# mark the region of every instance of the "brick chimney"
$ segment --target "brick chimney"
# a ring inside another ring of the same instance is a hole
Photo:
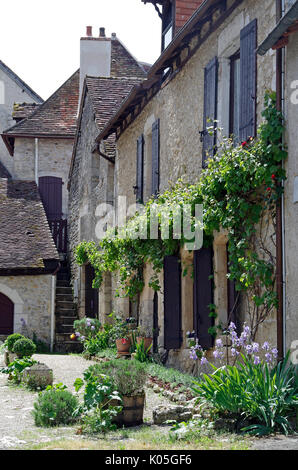
[[[86,32],[86,36],[81,38],[80,43],[80,99],[82,94],[83,86],[86,75],[93,76],[110,77],[111,59],[111,40],[105,36],[105,28],[100,28],[98,37],[94,37],[92,33],[92,27],[87,25]]]
[[[176,9],[175,26],[175,31],[176,35],[179,30],[189,19],[199,7],[203,2],[205,0],[176,0],[176,6],[175,11]]]

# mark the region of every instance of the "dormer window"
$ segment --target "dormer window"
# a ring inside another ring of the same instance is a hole
[[[168,47],[173,38],[174,28],[174,6],[173,2],[169,0],[165,3],[163,7],[162,24],[162,51]]]

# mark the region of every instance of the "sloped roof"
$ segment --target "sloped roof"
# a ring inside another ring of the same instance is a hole
[[[1,208],[0,215],[0,273],[4,270],[30,270],[34,269],[41,272],[47,269],[47,261],[59,261],[59,256],[51,235],[45,212],[40,197],[38,189],[35,182],[0,179],[0,204]]]
[[[0,69],[5,73],[21,88],[28,94],[36,101],[42,104],[43,100],[31,87],[30,87],[14,72],[2,61],[0,59]]]
[[[79,71],[76,71],[51,97],[36,109],[28,118],[23,120],[7,130],[3,131],[3,136],[22,137],[51,137],[74,138],[75,133],[79,94]]]
[[[6,168],[1,162],[0,160],[0,178],[11,178],[11,176],[7,169]]]
[[[137,61],[133,56],[126,48],[118,38],[116,39],[112,39],[111,44],[111,77],[128,77],[145,78],[146,74],[146,70],[144,68],[142,63]]]
[[[29,117],[40,105],[41,104],[31,103],[14,103],[13,111],[12,116],[16,121],[20,121],[21,120]]]
[[[75,141],[70,169],[70,176],[72,172],[75,156],[77,143],[84,103],[84,99],[87,93],[89,93],[93,107],[95,119],[99,132],[104,129],[105,126],[114,114],[116,110],[130,93],[134,86],[142,82],[142,79],[134,78],[117,78],[89,77],[87,76],[84,83],[83,98],[82,97],[80,112],[78,121],[77,132]],[[111,135],[105,143],[106,154],[111,158],[114,156],[115,146],[115,137]]]

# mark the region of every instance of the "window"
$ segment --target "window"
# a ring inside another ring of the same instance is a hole
[[[240,128],[239,129],[240,117],[240,50],[236,54],[231,57],[230,62],[230,116],[230,127],[229,131],[230,135],[233,135],[236,143],[239,142]]]
[[[167,47],[170,43],[172,40],[173,36],[174,24],[173,20],[174,14],[173,16],[174,9],[172,1],[168,1],[163,8],[162,30],[162,51],[167,48]]]

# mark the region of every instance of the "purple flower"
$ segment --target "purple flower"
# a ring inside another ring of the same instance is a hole
[[[250,332],[250,327],[249,326],[245,326],[243,330],[244,333],[249,334]]]
[[[76,332],[75,334],[77,337],[78,338],[81,336],[79,332]]]
[[[231,348],[231,355],[234,357],[239,355],[239,353],[235,348]]]
[[[254,364],[256,365],[258,365],[262,362],[261,361],[259,356],[255,356],[254,359]]]
[[[270,353],[266,353],[265,356],[266,361],[267,363],[271,363],[272,361],[272,355]]]
[[[192,348],[190,352],[190,359],[195,360],[199,359],[198,358],[196,352],[194,348]]]
[[[216,349],[213,353],[214,358],[219,359],[221,360],[224,356],[224,352],[217,350]]]
[[[234,330],[236,330],[236,326],[235,323],[231,322],[228,328],[231,332]]]
[[[267,350],[265,351],[269,351],[270,347],[268,342],[267,341],[265,342],[264,343],[262,347],[262,349]]]
[[[85,341],[85,336],[81,336],[81,340],[84,341]]]
[[[201,359],[201,365],[203,365],[206,364],[204,365],[208,364],[208,359],[207,361],[206,357],[203,356]]]
[[[221,339],[217,339],[216,342],[216,348],[222,348],[223,347],[223,343]]]
[[[253,343],[252,346],[252,351],[254,354],[259,352],[259,344],[257,343]]]
[[[95,326],[91,326],[91,330],[95,330]]]
[[[251,345],[247,345],[245,348],[248,355],[251,355],[253,352],[253,346]]]
[[[273,348],[271,352],[276,360],[277,356],[278,358],[278,352],[277,348]]]

